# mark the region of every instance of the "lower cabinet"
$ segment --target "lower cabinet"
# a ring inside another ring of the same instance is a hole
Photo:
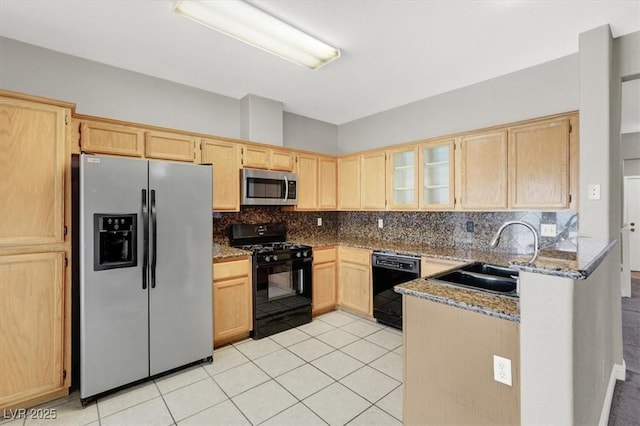
[[[481,424],[502,425],[520,425],[520,340],[518,323],[410,296],[403,295],[404,378],[403,423],[407,425]],[[512,386],[495,381],[493,369],[493,355],[511,360]]]
[[[370,316],[372,315],[372,293],[371,270],[371,250],[340,246],[339,249],[339,266],[338,270],[339,284],[339,294],[338,303],[343,307]]]
[[[314,316],[323,313],[330,311],[335,309],[337,296],[336,291],[337,268],[336,263],[337,255],[337,251],[336,247],[328,247],[330,248],[314,249],[313,252],[313,297],[312,312]]]
[[[67,394],[68,380],[65,368],[65,296],[65,252],[60,252],[37,253],[0,256],[0,409],[29,405]]]
[[[213,333],[214,347],[247,337],[252,328],[252,292],[251,263],[250,258],[246,257],[239,260],[235,259],[227,261],[215,262],[213,266]]]

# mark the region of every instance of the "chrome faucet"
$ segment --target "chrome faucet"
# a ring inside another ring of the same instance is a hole
[[[533,233],[534,239],[534,252],[531,259],[530,258],[529,263],[533,263],[537,259],[539,252],[539,236],[537,231],[534,226],[527,222],[523,221],[507,221],[501,226],[491,241],[490,244],[491,247],[497,247],[500,241],[501,234],[506,227],[517,224],[522,225],[526,227]]]

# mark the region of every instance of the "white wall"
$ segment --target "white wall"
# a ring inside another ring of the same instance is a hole
[[[345,153],[434,137],[558,113],[579,109],[579,58],[577,53],[526,69],[412,103],[338,126],[338,153]]]
[[[298,148],[332,155],[336,155],[336,145],[338,128],[336,125],[317,120],[291,113],[284,112],[284,137],[285,145]]]

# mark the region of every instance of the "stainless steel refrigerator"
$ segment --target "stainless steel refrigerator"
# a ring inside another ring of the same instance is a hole
[[[212,166],[182,163],[120,158],[82,154],[80,160],[80,392],[83,403],[106,391],[185,365],[212,357]]]

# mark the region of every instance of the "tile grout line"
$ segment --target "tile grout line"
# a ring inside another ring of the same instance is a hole
[[[174,425],[178,423],[177,422],[173,414],[164,397],[164,395],[159,388],[159,387],[155,380],[154,379],[154,384],[161,397],[164,404],[166,408],[169,413]],[[196,383],[198,382],[193,382]],[[180,389],[182,388],[177,388]]]

